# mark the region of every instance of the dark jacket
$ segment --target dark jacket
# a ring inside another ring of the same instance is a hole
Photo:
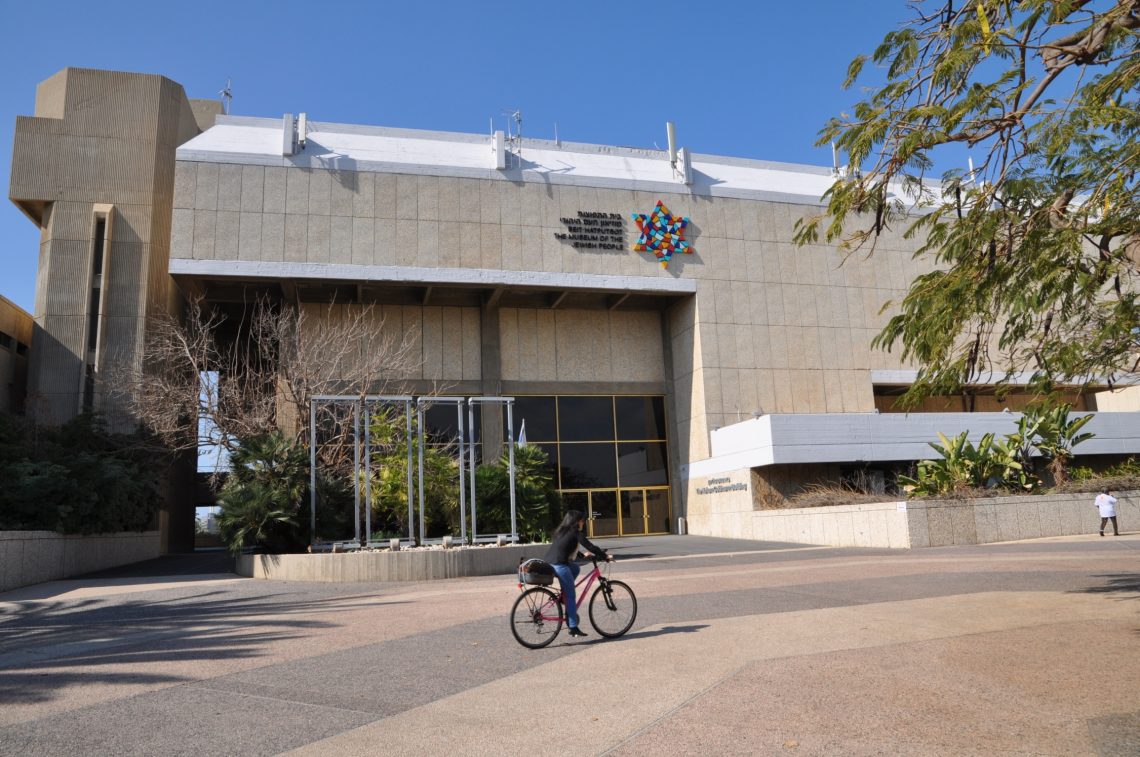
[[[565,564],[570,562],[576,546],[592,553],[600,559],[604,559],[605,551],[588,540],[583,532],[579,530],[569,530],[560,535],[556,534],[544,557],[545,561],[554,564]]]

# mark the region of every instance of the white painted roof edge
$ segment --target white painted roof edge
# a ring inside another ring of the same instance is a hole
[[[692,184],[678,182],[669,167],[666,151],[535,139],[522,140],[523,165],[504,169],[493,168],[490,137],[482,135],[308,121],[307,140],[326,152],[301,151],[289,156],[278,155],[282,126],[280,119],[223,116],[209,129],[178,148],[175,159],[183,161],[244,164],[336,170],[382,172],[638,190],[646,192],[770,201],[818,207],[833,181],[831,168],[744,158],[692,154]],[[374,149],[361,149],[360,139],[372,137],[389,142]],[[471,150],[487,148],[487,161],[484,165]],[[393,148],[392,141],[408,140],[405,148]],[[332,135],[345,135],[348,146]],[[538,162],[527,162],[528,151]],[[912,206],[920,214],[926,209]]]
[[[824,207],[818,196],[759,189],[748,189],[703,185],[686,186],[679,183],[646,180],[636,181],[608,177],[551,175],[547,173],[515,169],[500,170],[467,168],[463,167],[365,161],[354,161],[352,170],[457,178],[465,178],[545,184],[556,184],[608,189],[614,189],[750,200],[762,200],[791,204]],[[241,164],[277,167],[300,167],[330,170],[345,170],[328,161],[323,161],[318,157],[298,156],[282,157],[243,153],[220,153],[179,148],[178,159],[192,162]]]
[[[341,123],[309,120],[309,132],[328,132],[374,136],[455,142],[474,144],[490,145],[490,135]],[[655,149],[534,138],[523,137],[522,149],[560,150],[565,152],[646,158],[667,161],[667,151]],[[707,163],[826,176],[831,176],[831,167],[691,152],[692,159]],[[250,126],[278,130],[282,127],[281,118],[218,115],[214,125]]]

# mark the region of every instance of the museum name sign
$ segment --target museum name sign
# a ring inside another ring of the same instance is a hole
[[[555,232],[554,237],[560,241],[571,244],[575,249],[590,249],[624,251],[624,219],[621,214],[602,212],[578,211],[576,217],[563,217],[559,219],[566,228],[566,232]]]

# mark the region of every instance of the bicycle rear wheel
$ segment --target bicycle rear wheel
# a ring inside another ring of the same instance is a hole
[[[553,591],[543,587],[534,587],[522,593],[514,603],[510,620],[512,633],[518,642],[524,646],[533,649],[545,647],[552,642],[562,628],[563,614],[561,604]]]
[[[628,585],[620,581],[608,580],[597,588],[591,597],[589,608],[590,622],[600,635],[610,638],[621,636],[631,628],[635,620],[637,611],[637,603],[635,595]]]

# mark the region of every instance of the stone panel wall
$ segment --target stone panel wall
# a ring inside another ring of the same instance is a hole
[[[237,557],[236,571],[239,575],[261,579],[320,582],[416,581],[490,575],[514,575],[522,559],[543,556],[547,545],[526,545],[522,546],[380,552],[355,552],[332,554],[244,555]]]
[[[689,533],[720,537],[839,546],[907,548],[979,544],[1097,533],[1100,521],[1092,493],[1005,497],[965,500],[894,502],[807,508],[781,508],[751,512],[744,509],[744,493],[701,495],[696,489],[709,486],[706,479],[689,482]],[[1140,492],[1118,493],[1118,520],[1123,530],[1134,531],[1140,526]],[[710,477],[739,480],[743,471]]]
[[[126,533],[84,536],[66,536],[51,532],[27,531],[0,531],[0,592],[47,581],[57,580],[158,557],[161,553],[161,532]]]

